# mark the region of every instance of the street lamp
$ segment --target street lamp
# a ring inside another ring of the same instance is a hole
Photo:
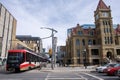
[[[54,69],[55,63],[55,54],[54,50],[55,52],[54,40],[54,31],[56,33],[58,32],[54,29],[53,28],[41,27],[41,29],[47,29],[52,31],[52,33],[50,37],[52,37],[52,53],[51,64],[51,68]]]
[[[86,49],[83,50],[83,54],[84,60],[83,58],[85,69],[87,69],[87,54]]]

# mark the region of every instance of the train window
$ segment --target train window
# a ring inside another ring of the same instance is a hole
[[[30,56],[28,52],[27,51],[26,57],[26,61],[29,61]]]
[[[24,61],[23,54],[19,53],[20,52],[16,53],[10,52],[8,55],[8,61],[7,59],[8,63],[22,63]]]
[[[0,57],[0,66],[4,65],[2,63],[2,59]]]

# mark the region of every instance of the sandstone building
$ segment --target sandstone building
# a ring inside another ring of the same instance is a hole
[[[14,19],[14,15],[13,17],[12,15],[0,2],[0,57],[6,57],[7,56],[7,52],[11,47],[12,41],[15,40],[16,34],[16,24],[17,22],[15,18]]]
[[[101,64],[107,61],[105,60],[108,59],[114,62],[115,58],[120,56],[120,25],[116,25],[118,26],[115,28],[113,28],[113,22],[111,12],[111,8],[104,3],[103,0],[100,0],[95,11],[94,10],[95,25],[87,25],[90,27],[86,28],[85,29],[84,25],[81,25],[77,24],[77,26],[73,28],[68,29],[68,37],[66,43],[66,48],[65,63],[76,65],[80,65],[84,63],[87,63],[87,65],[96,64]]]

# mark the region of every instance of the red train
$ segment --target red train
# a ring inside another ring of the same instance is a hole
[[[48,60],[46,59],[41,56],[27,50],[22,49],[20,50],[9,50],[8,53],[7,61],[6,68],[7,71],[13,71],[17,72],[25,70],[28,70],[33,68],[40,67],[42,62],[46,62]]]

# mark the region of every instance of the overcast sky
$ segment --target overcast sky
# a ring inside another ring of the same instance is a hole
[[[95,11],[98,4],[99,0],[0,0],[0,1],[17,20],[17,30],[16,34],[19,35],[30,35],[42,38],[45,37],[47,37],[51,35],[51,31],[46,29],[40,29],[40,27],[44,27],[53,28],[59,32],[54,35],[59,38],[58,39],[57,44],[58,46],[65,45],[66,40],[67,36],[67,29],[73,27],[74,27],[79,23],[80,25],[85,24],[94,24],[94,11]],[[114,24],[116,24],[120,23],[120,9],[119,11],[120,5],[120,0],[104,0],[108,7],[109,5],[111,6],[113,21]],[[44,39],[43,42],[43,47],[48,49],[49,48],[51,47],[51,38],[49,39]]]

